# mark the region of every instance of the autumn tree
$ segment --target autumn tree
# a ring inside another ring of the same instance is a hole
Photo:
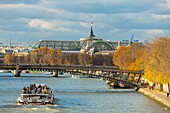
[[[94,54],[93,63],[95,65],[103,65],[103,63],[104,59],[102,54],[96,54],[95,56]]]
[[[4,64],[11,64],[12,54],[7,53],[6,55],[5,53],[4,60]]]
[[[170,80],[170,70],[169,72],[170,66],[170,39],[165,37],[161,37],[159,38],[149,46],[147,54],[148,54],[147,61],[145,65],[145,77],[150,81],[160,83],[168,83]]]
[[[103,55],[103,64],[101,65],[108,66],[113,66],[114,65],[112,61],[112,59],[113,55],[111,54],[107,55]]]
[[[79,53],[78,56],[78,63],[81,65],[92,65],[92,56],[88,54],[84,53]]]
[[[114,53],[113,60],[114,64],[118,66],[122,69],[135,70],[144,70],[144,76],[147,80],[152,82],[155,83],[164,84],[169,84],[170,80],[170,70],[169,72],[170,66],[170,39],[166,37],[161,37],[159,38],[149,45],[146,46],[137,44],[125,47],[126,46],[122,46]]]
[[[114,53],[113,58],[113,60],[112,58],[114,64],[120,67],[120,69],[126,69],[135,70],[139,70],[143,69],[142,62],[143,62],[143,58],[141,58],[145,56],[143,56],[144,54],[145,46],[140,44],[133,44],[130,46],[123,46],[119,47],[119,49]],[[134,66],[135,65],[137,66]],[[137,67],[139,68],[136,68]]]

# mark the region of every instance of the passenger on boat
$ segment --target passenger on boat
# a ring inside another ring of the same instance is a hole
[[[22,92],[22,94],[26,94],[26,89],[27,88],[23,87]]]
[[[41,93],[44,94],[44,87],[42,87]]]
[[[47,86],[43,86],[39,84],[39,85],[36,86],[35,84],[33,85],[34,84],[30,84],[30,87],[25,88],[25,86],[22,90],[22,94],[46,94],[53,93],[48,90],[50,90]]]
[[[27,87],[26,90],[26,94],[29,94],[29,87]]]
[[[44,89],[44,93],[47,94],[48,94],[48,90],[46,86]]]

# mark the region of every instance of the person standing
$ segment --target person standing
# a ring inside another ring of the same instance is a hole
[[[167,98],[169,98],[169,92],[167,92]]]

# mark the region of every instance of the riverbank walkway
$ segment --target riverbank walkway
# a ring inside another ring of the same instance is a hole
[[[140,88],[138,91],[141,93],[154,100],[161,104],[162,104],[168,107],[169,109],[170,107],[170,97],[168,98],[167,99],[167,94],[163,92],[158,91],[160,90],[154,90],[156,89],[152,90],[151,90],[148,88]]]

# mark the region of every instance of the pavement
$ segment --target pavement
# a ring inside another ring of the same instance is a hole
[[[158,90],[151,90],[148,88],[140,88],[138,91],[143,94],[154,100],[159,101],[157,102],[161,103],[169,108],[170,108],[170,95],[168,99],[167,97],[167,93],[163,92],[161,92]]]

